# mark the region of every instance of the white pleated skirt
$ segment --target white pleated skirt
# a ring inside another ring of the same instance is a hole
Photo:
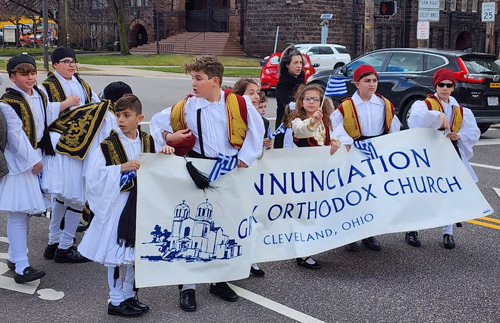
[[[94,217],[81,242],[78,247],[78,251],[85,257],[109,267],[113,267],[123,265],[133,265],[135,260],[135,249],[131,247],[120,246],[117,242],[117,233],[120,217],[130,192],[122,192],[112,206],[107,215],[104,223],[100,220],[98,216]]]
[[[46,211],[50,204],[50,202],[42,193],[37,175],[33,174],[31,169],[15,175],[7,175],[0,179],[0,211],[9,212],[20,212],[28,214],[38,214]]]
[[[85,205],[85,196],[83,174],[83,161],[77,158],[73,158],[56,152],[55,156],[43,156],[44,169],[42,179],[42,188],[44,192],[63,199],[66,204],[70,204]],[[54,149],[60,137],[60,134],[52,132],[50,134],[52,143]]]

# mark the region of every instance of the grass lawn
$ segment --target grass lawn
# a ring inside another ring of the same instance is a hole
[[[98,65],[114,65],[137,66],[180,66],[184,63],[190,62],[195,56],[191,55],[171,55],[167,54],[153,55],[125,55],[127,56],[111,54],[112,55],[79,55],[78,58],[79,63]],[[260,67],[260,61],[253,59],[230,57],[220,56],[219,58],[224,66],[241,67]]]
[[[261,68],[224,68],[224,76],[229,77],[242,77],[246,76],[251,77],[259,77],[260,75]],[[145,67],[141,68],[137,68],[137,69],[157,71],[175,73],[184,73],[181,67],[158,67],[160,68],[152,67]]]

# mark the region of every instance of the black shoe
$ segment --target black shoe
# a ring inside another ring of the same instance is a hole
[[[128,304],[127,302],[123,301],[117,306],[115,306],[110,303],[108,305],[108,314],[110,315],[114,315],[122,317],[137,317],[142,315],[143,311]]]
[[[15,273],[14,278],[15,282],[21,284],[26,282],[30,282],[41,278],[45,276],[47,274],[43,271],[39,270],[37,270],[31,267],[26,267],[28,268],[25,268],[22,275]]]
[[[14,270],[15,270],[15,263],[14,263],[9,260],[7,260],[7,265],[9,269]]]
[[[258,277],[262,277],[266,274],[265,273],[262,269],[258,268],[260,269],[254,269],[252,266],[250,272],[250,273],[255,276]]]
[[[238,300],[238,295],[230,288],[226,282],[220,282],[222,283],[210,284],[209,293],[219,296],[222,299],[229,302],[234,302]]]
[[[452,249],[455,248],[455,244],[454,240],[453,235],[445,234],[443,236],[444,248],[448,249]]]
[[[356,242],[355,242],[348,244],[344,246],[345,250],[349,252],[355,252],[359,251],[359,250],[358,246]]]
[[[136,299],[133,297],[126,299],[124,302],[133,307],[139,309],[143,312],[147,312],[149,310],[149,306],[145,304],[140,302]]]
[[[310,269],[320,269],[321,267],[321,265],[319,263],[315,262],[314,264],[310,264],[305,261],[310,258],[313,259],[310,257],[305,258],[307,259],[300,258],[296,258],[297,264],[299,266],[301,266]]]
[[[91,261],[91,260],[87,258],[82,256],[77,250],[75,246],[71,246],[71,247],[67,249],[63,249],[57,248],[54,257],[55,262],[60,263],[82,263]]]
[[[379,242],[374,238],[376,237],[369,237],[365,239],[362,239],[362,244],[366,246],[368,249],[377,251],[381,250],[381,246]]]
[[[189,312],[196,311],[197,306],[195,296],[195,290],[193,289],[187,289],[180,292],[180,306],[182,310]]]
[[[418,232],[416,231],[409,231],[411,232],[406,232],[405,237],[406,242],[410,245],[416,247],[420,247],[421,245],[421,243],[418,237]]]
[[[82,222],[80,222],[76,230],[78,232],[83,232],[88,228],[87,224],[86,224]]]
[[[45,248],[43,256],[44,258],[49,260],[54,259],[54,257],[56,250],[57,249],[59,244],[57,243],[53,243],[55,244],[50,244]]]

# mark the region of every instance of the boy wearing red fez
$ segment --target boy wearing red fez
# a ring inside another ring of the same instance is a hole
[[[349,150],[354,141],[363,140],[375,137],[400,130],[401,123],[394,113],[394,108],[391,102],[382,96],[376,93],[378,82],[378,75],[375,69],[370,65],[361,65],[353,72],[353,79],[357,90],[351,98],[344,99],[337,109],[332,113],[331,118],[333,129],[332,137],[337,138]],[[362,244],[372,250],[381,250],[381,245],[373,236],[362,240]],[[354,242],[345,246],[345,250],[353,252],[358,251],[357,243]]]
[[[188,95],[185,99],[155,115],[151,120],[150,131],[158,151],[167,143],[175,148],[175,154],[179,156],[186,156],[205,159],[217,159],[219,153],[230,156],[237,156],[238,161],[236,166],[246,168],[262,154],[262,140],[265,131],[261,116],[253,106],[249,98],[240,96],[233,93],[229,89],[225,90],[221,89],[224,67],[215,56],[203,55],[184,65],[185,72],[190,74],[192,79],[192,87],[194,95]],[[195,297],[195,284],[185,284],[181,287],[180,298],[180,307],[185,311],[195,311],[197,307]],[[231,302],[237,301],[238,295],[224,282],[210,285],[210,293],[218,296],[223,300]],[[229,134],[228,128],[236,129]]]
[[[473,155],[473,147],[479,139],[480,135],[480,131],[478,127],[474,116],[470,109],[461,107],[455,98],[451,95],[455,88],[457,82],[454,74],[450,69],[443,68],[435,72],[433,79],[433,85],[436,91],[435,94],[429,94],[425,100],[421,101],[417,101],[412,105],[411,112],[408,121],[409,128],[416,128],[421,127],[448,131],[447,136],[452,142],[463,163],[476,183],[478,179],[468,161]],[[448,225],[443,227],[443,241],[445,249],[453,249],[455,246],[453,235],[453,225]],[[406,240],[409,245],[417,247],[421,245],[417,231],[406,232]]]

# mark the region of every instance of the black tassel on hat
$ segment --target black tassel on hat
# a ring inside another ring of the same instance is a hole
[[[208,179],[207,175],[201,172],[193,165],[191,161],[186,161],[186,167],[188,171],[188,172],[195,184],[198,189],[200,189],[204,190],[208,188],[209,189],[214,189],[214,187],[210,185],[210,181]]]

